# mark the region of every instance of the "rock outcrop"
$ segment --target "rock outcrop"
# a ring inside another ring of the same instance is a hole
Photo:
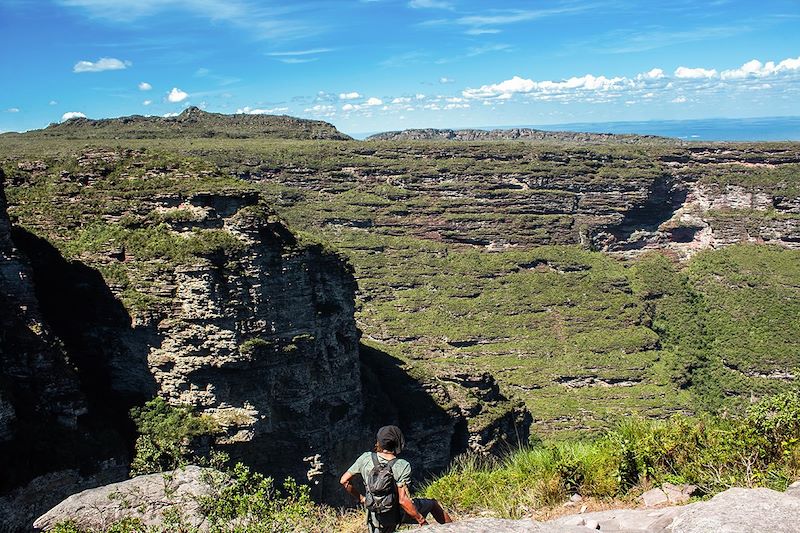
[[[678,141],[663,137],[648,135],[638,135],[541,130],[529,128],[511,128],[509,129],[495,129],[491,130],[467,129],[454,130],[450,129],[412,129],[379,133],[368,137],[368,140],[407,141],[436,140],[461,141],[508,141],[512,140],[529,141],[593,142],[616,142],[637,143],[657,141],[678,143]]]
[[[599,531],[613,533],[705,533],[716,531],[735,533],[771,532],[780,533],[797,533],[800,529],[797,519],[800,509],[800,498],[792,488],[783,493],[763,488],[750,489],[733,488],[719,494],[707,501],[680,506],[655,509],[620,509],[567,516],[547,522],[536,522],[527,520],[472,519],[451,524],[430,526],[420,530],[440,533],[469,533],[480,531],[499,533],[511,533],[526,532],[547,533]]]
[[[177,116],[169,117],[147,117],[139,115],[106,119],[74,118],[25,135],[40,137],[52,137],[72,139],[112,138],[125,139],[179,138],[193,137],[210,138],[272,138],[346,140],[351,138],[340,132],[330,123],[281,115],[247,114],[226,115],[206,112],[196,107],[189,107]]]
[[[135,519],[145,527],[165,528],[166,517],[179,517],[183,525],[204,531],[208,529],[208,524],[200,509],[200,502],[203,497],[211,495],[213,491],[206,478],[206,470],[196,466],[189,466],[174,471],[140,476],[124,481],[86,490],[70,496],[42,515],[33,524],[34,530],[51,531],[57,524],[70,521],[83,530],[92,531],[104,531],[122,519]]]

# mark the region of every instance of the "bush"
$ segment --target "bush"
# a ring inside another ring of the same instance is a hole
[[[131,476],[172,470],[189,463],[191,459],[197,459],[193,454],[195,446],[200,439],[209,437],[219,431],[217,424],[210,417],[196,414],[188,407],[174,407],[161,398],[155,398],[140,408],[132,408],[131,417],[136,425],[139,435],[136,441],[134,458],[131,465]]]

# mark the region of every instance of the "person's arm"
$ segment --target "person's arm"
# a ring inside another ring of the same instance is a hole
[[[360,494],[351,481],[354,474],[348,471],[343,474],[340,480],[340,483],[347,492],[360,503],[363,504],[365,499],[364,495]]]
[[[428,523],[423,515],[421,515],[416,508],[410,496],[409,490],[407,485],[399,485],[398,488],[399,503],[405,513],[414,519],[420,525],[427,525]]]

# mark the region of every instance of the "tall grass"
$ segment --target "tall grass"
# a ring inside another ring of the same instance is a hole
[[[600,437],[590,441],[566,442],[543,442],[537,446],[520,450],[501,460],[468,456],[457,459],[448,472],[428,485],[425,490],[426,496],[437,498],[450,508],[462,514],[475,514],[487,511],[502,517],[517,518],[545,508],[558,506],[574,493],[599,499],[633,498],[647,488],[667,482],[695,484],[702,494],[713,494],[733,486],[765,486],[781,490],[800,475],[800,395],[790,392],[761,401],[739,418],[696,418],[677,416],[665,421],[627,418]]]

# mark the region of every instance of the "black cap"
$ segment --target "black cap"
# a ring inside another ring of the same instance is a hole
[[[377,441],[381,448],[384,450],[395,453],[400,453],[405,445],[405,440],[402,431],[397,426],[389,425],[380,428],[377,433]]]

